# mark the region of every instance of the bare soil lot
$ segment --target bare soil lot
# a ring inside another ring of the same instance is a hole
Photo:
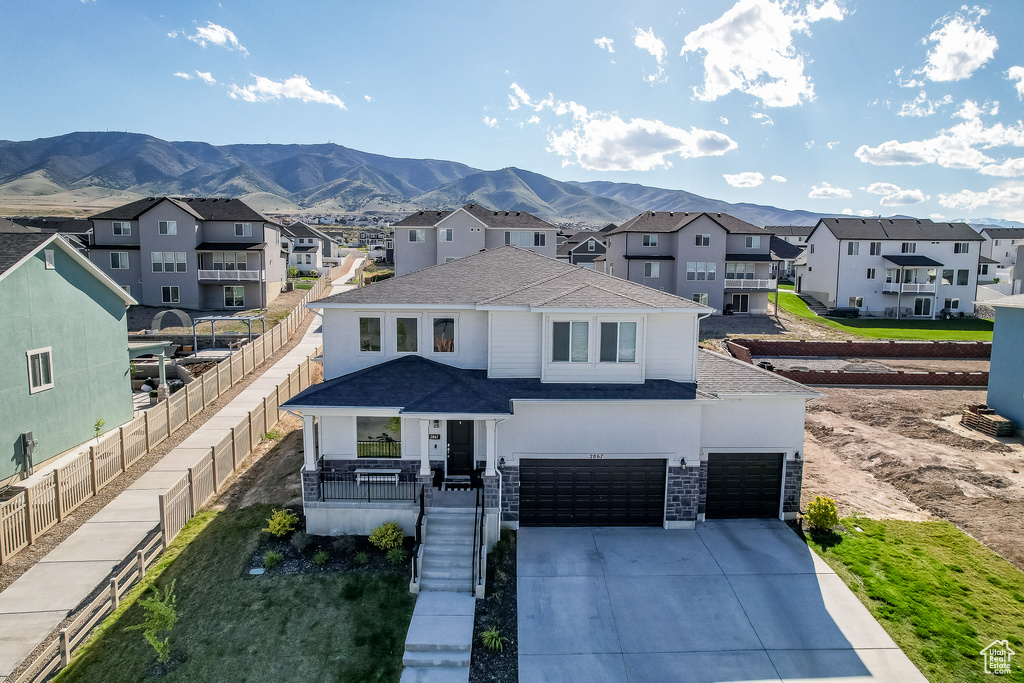
[[[215,315],[256,315],[265,314],[266,327],[268,331],[279,321],[288,316],[302,298],[307,294],[307,290],[295,289],[290,292],[283,292],[273,299],[266,310],[262,309],[209,311],[197,311],[181,309],[192,318]],[[128,326],[129,332],[152,329],[154,318],[158,313],[173,307],[139,306],[128,307]],[[160,331],[167,334],[187,334],[191,335],[193,331],[191,327],[180,327],[178,318],[174,316],[165,316]],[[219,322],[216,327],[217,333],[228,332],[246,333],[247,328],[244,322],[231,323]],[[209,337],[211,328],[207,322],[197,328],[198,335]],[[258,335],[262,330],[259,322],[254,322],[252,332]]]
[[[992,438],[959,425],[959,412],[966,404],[983,402],[986,394],[978,390],[868,388],[821,388],[828,397],[812,402],[807,409],[803,506],[819,494],[837,499],[841,516],[857,513],[872,517],[916,520],[934,518],[947,519],[1024,570],[1024,517],[1020,513],[1024,500],[1024,446],[1019,438]]]

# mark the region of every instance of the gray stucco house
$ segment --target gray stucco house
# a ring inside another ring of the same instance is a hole
[[[987,403],[1000,415],[1014,421],[1019,432],[1024,429],[1024,360],[1021,355],[1020,344],[1024,336],[1024,293],[981,302],[992,307],[996,310],[990,367]]]
[[[196,198],[150,197],[91,216],[94,231],[89,259],[143,305],[205,310],[265,308],[280,292],[286,277],[286,258],[281,253],[281,226],[235,198]]]

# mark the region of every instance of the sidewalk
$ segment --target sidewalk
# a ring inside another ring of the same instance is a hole
[[[0,677],[7,677],[66,616],[108,577],[109,572],[158,525],[158,497],[176,482],[252,409],[321,345],[321,319],[315,318],[297,345],[166,456],[0,594]],[[348,271],[333,282],[344,283],[361,263],[357,260]],[[336,283],[324,297],[355,287]]]

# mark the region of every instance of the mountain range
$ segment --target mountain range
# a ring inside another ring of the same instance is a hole
[[[627,183],[561,181],[515,167],[486,171],[453,161],[396,158],[364,152],[334,144],[245,144],[217,146],[202,142],[170,142],[143,134],[116,132],[80,132],[29,141],[0,141],[0,206],[9,212],[14,207],[36,208],[40,214],[62,205],[77,205],[81,213],[154,195],[227,196],[240,198],[267,214],[317,213],[322,214],[373,212],[396,215],[423,209],[447,209],[473,201],[497,210],[525,210],[553,223],[592,226],[620,223],[644,210],[726,212],[756,225],[814,224],[823,214],[744,203],[734,204],[686,192]]]

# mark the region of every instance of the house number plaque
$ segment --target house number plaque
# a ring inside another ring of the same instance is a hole
[[[591,453],[590,456],[591,459],[601,459],[605,456],[604,455],[603,453]]]
[[[440,440],[441,436],[440,434],[429,434],[428,436],[429,440]]]

